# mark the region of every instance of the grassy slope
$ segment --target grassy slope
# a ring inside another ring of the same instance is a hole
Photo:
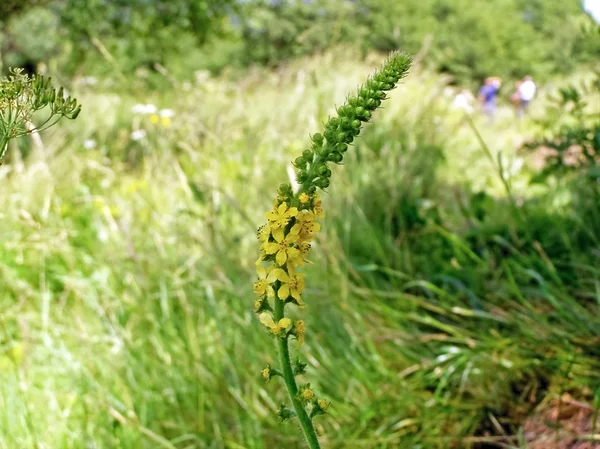
[[[244,448],[303,447],[293,422],[277,426],[274,411],[285,397],[282,385],[261,383],[258,372],[274,355],[271,342],[251,312],[255,230],[272,201],[276,185],[285,180],[288,161],[303,149],[308,136],[376,65],[375,59],[359,66],[331,53],[276,73],[258,72],[236,83],[210,79],[188,86],[178,94],[135,98],[89,91],[79,96],[87,108],[79,121],[43,135],[45,150],[37,150],[23,163],[13,154],[11,162],[1,168],[0,226],[0,448],[180,448]],[[460,114],[447,108],[443,78],[413,73],[362,135],[343,169],[336,169],[333,188],[325,198],[327,216],[308,277],[306,320],[310,334],[301,352],[309,360],[308,380],[334,402],[329,416],[319,419],[327,448],[469,447],[469,438],[517,432],[516,422],[543,398],[569,390],[583,400],[599,397],[600,277],[598,254],[600,232],[562,200],[569,191],[558,187],[528,188],[526,168],[513,167],[512,186],[520,208],[512,207],[495,172]],[[480,129],[492,152],[508,150],[531,131],[518,131],[506,109],[496,127]],[[161,128],[129,113],[134,102],[153,102],[177,110],[172,128]],[[149,130],[146,140],[131,141],[130,131],[139,127]],[[92,151],[82,147],[87,137],[98,143]]]

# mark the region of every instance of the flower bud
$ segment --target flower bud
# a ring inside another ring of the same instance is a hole
[[[283,377],[281,372],[277,370],[272,368],[268,363],[265,368],[261,371],[261,375],[265,380],[267,384],[273,377],[278,376],[279,376]]]
[[[266,296],[263,296],[263,297],[256,300],[254,304],[254,312],[258,314],[260,314],[264,312],[272,312],[273,310],[269,303],[269,302]]]
[[[286,199],[292,196],[292,188],[290,184],[286,183],[282,183],[279,187],[278,192],[280,196]]]
[[[309,178],[309,174],[304,171],[300,171],[296,176],[296,180],[301,184],[305,183]]]
[[[313,405],[312,409],[310,413],[310,418],[312,418],[316,416],[325,414],[330,404],[330,403],[325,400],[322,399],[313,401]]]
[[[319,145],[323,143],[323,136],[319,133],[315,133],[311,138],[311,139],[314,143],[319,144]]]
[[[329,187],[330,183],[329,179],[327,178],[320,178],[316,180],[314,184],[318,187],[322,189]]]
[[[341,153],[345,153],[347,151],[348,147],[348,145],[344,143],[339,143],[341,144],[336,145],[335,150]]]
[[[343,159],[343,155],[340,153],[336,151],[333,152],[329,154],[327,159],[328,161],[336,163],[340,163]]]
[[[299,358],[298,357],[294,363],[293,361],[293,367],[294,375],[302,375],[306,373],[306,369],[307,365],[306,363],[301,362]]]
[[[330,171],[325,164],[322,164],[317,167],[316,171],[319,176],[326,176],[326,174],[329,170],[330,173]]]
[[[280,422],[284,422],[293,418],[296,416],[296,412],[293,410],[283,405],[281,405],[278,411],[278,415],[280,420]]]

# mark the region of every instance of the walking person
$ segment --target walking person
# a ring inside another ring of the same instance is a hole
[[[488,116],[490,123],[493,123],[495,115],[496,103],[497,95],[501,85],[501,78],[497,77],[489,77],[485,80],[485,84],[480,88],[479,93],[479,99],[482,105],[482,110],[484,115]]]
[[[518,99],[517,116],[520,120],[528,108],[536,93],[537,87],[534,82],[531,76],[526,76],[521,83],[517,86]]]

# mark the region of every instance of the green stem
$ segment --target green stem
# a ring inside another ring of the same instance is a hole
[[[7,137],[2,136],[1,138],[0,136],[0,162],[1,162],[7,149],[9,140]]]
[[[287,339],[277,339],[277,345],[280,357],[281,366],[284,380],[295,411],[302,428],[306,440],[310,449],[320,449],[320,447],[316,433],[311,420],[302,404],[298,399],[298,389],[292,367],[290,357]],[[274,317],[275,323],[284,317],[284,302],[276,298],[275,300]]]

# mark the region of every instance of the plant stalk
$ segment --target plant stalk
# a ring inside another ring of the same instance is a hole
[[[1,136],[0,139],[0,165],[1,163],[1,162],[7,149],[9,140],[7,137],[3,136]]]
[[[277,339],[277,346],[280,358],[283,377],[290,398],[307,442],[310,449],[321,449],[318,440],[311,418],[308,415],[304,407],[297,397],[298,393],[298,389],[291,363],[288,345],[288,338],[283,339]],[[285,305],[283,301],[275,298],[274,311],[274,319],[276,322],[284,317],[284,309]]]

